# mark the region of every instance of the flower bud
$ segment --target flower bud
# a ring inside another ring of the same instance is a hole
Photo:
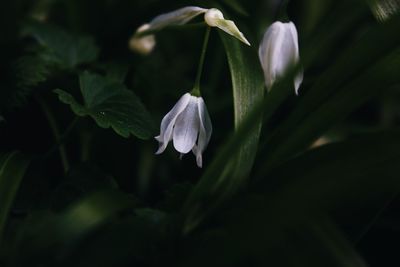
[[[265,33],[259,48],[259,58],[264,72],[264,76],[267,89],[270,90],[275,81],[285,75],[289,69],[299,63],[299,58],[298,37],[296,27],[292,22],[284,23],[278,21],[272,24]],[[295,93],[298,94],[298,90],[303,79],[303,71],[301,70],[295,75],[294,82]]]
[[[129,47],[131,50],[143,55],[147,55],[152,52],[156,44],[155,36],[151,34],[143,36],[139,36],[137,35],[141,33],[148,30],[151,26],[149,24],[145,24],[143,25],[137,29],[136,33],[133,35],[129,41]]]
[[[217,21],[222,19],[223,21],[224,17],[221,11],[215,8],[211,8],[206,12],[204,17],[205,21],[209,26],[213,27],[217,27],[218,24]]]

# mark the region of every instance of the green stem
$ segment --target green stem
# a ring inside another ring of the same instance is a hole
[[[208,26],[206,30],[206,31],[203,43],[201,54],[200,58],[194,86],[193,90],[191,92],[192,95],[199,96],[201,95],[200,90],[200,82],[203,68],[205,56],[207,48],[209,38],[211,27]]]
[[[61,154],[61,149],[64,150],[65,155],[65,148],[63,144],[65,140],[66,140],[68,136],[72,131],[78,121],[80,117],[75,117],[71,122],[62,135],[56,140],[56,144],[54,144],[53,148],[52,146],[49,150],[44,156],[44,158],[48,157],[54,153],[57,149],[59,149]],[[68,160],[67,163],[67,169],[65,169],[65,165],[63,164],[65,173],[68,169],[69,167]]]
[[[284,22],[288,20],[287,9],[288,3],[289,5],[289,0],[281,0],[281,2],[278,9],[276,13],[275,21],[282,21]]]
[[[41,96],[37,96],[36,99],[44,113],[45,116],[48,122],[55,139],[56,142],[58,143],[61,138],[61,135],[55,118],[53,115],[53,113],[50,108]],[[61,161],[64,171],[66,173],[69,168],[69,162],[67,156],[65,147],[63,145],[59,145],[59,150]]]

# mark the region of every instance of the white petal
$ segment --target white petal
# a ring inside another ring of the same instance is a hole
[[[160,128],[160,135],[155,137],[155,138],[160,144],[159,143],[159,148],[156,154],[159,154],[163,152],[166,148],[168,144],[172,137],[172,133],[175,122],[177,118],[187,106],[191,98],[191,94],[187,93],[182,96],[171,110],[166,114],[162,120]]]
[[[195,17],[207,11],[207,9],[202,8],[194,6],[189,6],[187,7],[181,8],[174,11],[168,13],[162,14],[154,18],[149,24],[150,25],[149,30],[159,30],[168,26],[175,25],[180,25],[185,24]]]
[[[197,145],[194,145],[193,149],[192,147],[192,152],[195,154],[196,158],[196,163],[199,168],[202,168],[202,154],[199,150]]]
[[[294,64],[298,64],[300,60],[299,53],[298,41],[298,37],[297,30],[295,26],[291,21],[289,24],[289,28],[291,35],[292,41],[295,47]],[[294,82],[295,92],[297,96],[298,94],[298,90],[303,80],[303,69],[301,68],[298,72],[295,77]]]
[[[212,132],[212,127],[211,120],[204,102],[203,98],[199,98],[198,110],[200,121],[200,127],[198,145],[200,152],[203,152],[207,146],[210,140]]]
[[[280,22],[275,22],[268,28],[263,37],[263,39],[259,47],[259,58],[264,72],[264,76],[267,89],[270,90],[276,78],[276,71],[275,67],[277,59],[279,55],[279,51],[278,48],[280,47],[283,40],[283,24]]]
[[[296,47],[296,43],[293,41],[293,37],[288,25],[285,25],[283,30],[280,32],[279,37],[282,38],[281,42],[277,43],[278,47],[276,48],[276,52],[273,56],[275,61],[273,62],[276,73],[277,78],[283,77],[286,73],[288,69],[292,67],[296,64],[296,60],[298,57],[298,52]]]
[[[303,69],[301,68],[296,75],[294,80],[295,94],[298,95],[298,90],[303,80]]]
[[[206,107],[203,99],[200,97],[198,101],[198,111],[200,120],[200,124],[199,135],[197,145],[193,147],[192,151],[196,156],[196,161],[198,166],[202,168],[202,154],[205,149],[207,146],[210,140],[212,132],[212,127],[211,120]]]
[[[213,8],[211,9],[210,9],[206,12],[204,17],[207,24],[212,27],[216,27],[233,36],[241,41],[246,44],[250,46],[250,44],[243,34],[237,27],[233,21],[229,20],[225,20],[221,11],[217,9]]]
[[[175,148],[178,152],[186,154],[193,148],[197,139],[199,130],[199,122],[198,107],[197,109],[198,103],[198,97],[191,96],[190,100],[188,104],[184,110],[180,113],[176,120],[173,132],[173,143]]]

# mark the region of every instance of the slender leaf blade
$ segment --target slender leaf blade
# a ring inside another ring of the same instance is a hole
[[[2,155],[0,161],[0,243],[1,241],[4,230],[10,210],[18,190],[19,186],[28,166],[30,161],[28,157],[17,151],[15,151],[10,153]]]

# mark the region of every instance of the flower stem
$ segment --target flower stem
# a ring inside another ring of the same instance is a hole
[[[281,21],[286,22],[288,19],[287,11],[287,7],[289,2],[289,0],[281,0],[280,4],[279,5],[278,9],[275,15],[275,21]]]
[[[200,59],[197,72],[196,78],[193,90],[192,89],[191,94],[195,96],[199,96],[201,95],[200,90],[200,81],[202,73],[204,62],[206,52],[209,38],[211,28],[208,25],[207,27],[203,43]]]
[[[50,108],[47,104],[44,99],[37,95],[36,99],[40,106],[48,122],[55,139],[56,143],[59,140],[61,135],[55,118],[53,115],[53,113]],[[69,164],[65,148],[62,144],[59,148],[59,151],[62,165],[65,173],[69,168]]]

